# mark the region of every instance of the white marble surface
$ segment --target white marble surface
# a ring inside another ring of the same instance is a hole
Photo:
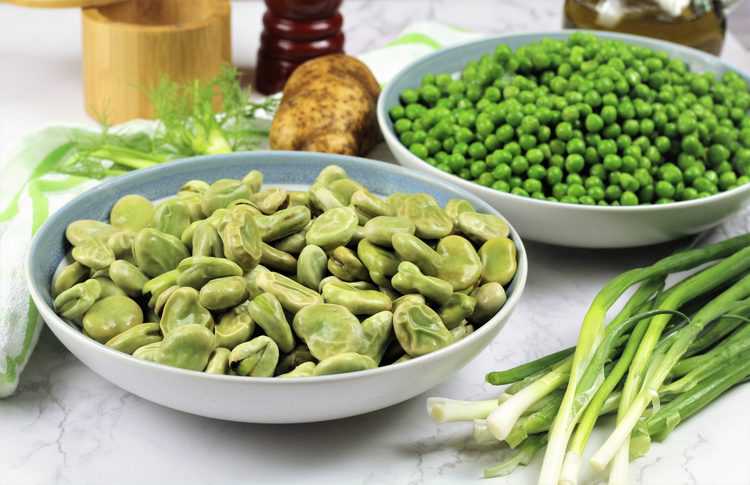
[[[45,329],[16,396],[0,401],[0,485],[55,484],[85,485],[90,484],[346,484],[357,485],[478,483],[481,469],[499,459],[503,450],[475,450],[469,443],[469,428],[459,425],[435,426],[424,413],[425,395],[381,412],[329,423],[279,426],[236,424],[191,416],[154,405],[114,387],[76,361]],[[525,296],[505,330],[476,360],[429,394],[468,399],[490,396],[494,390],[482,383],[485,371],[507,367],[574,343],[580,319],[595,291],[609,278],[627,268],[647,263],[688,241],[669,245],[635,250],[593,252],[527,244],[531,268]],[[83,113],[80,89],[78,14],[73,11],[27,11],[0,5],[0,57],[3,61],[0,89],[0,148],[22,134],[51,121],[90,122]],[[655,444],[648,455],[632,465],[633,483],[647,485],[750,485],[750,463],[745,456],[750,442],[750,385],[735,390],[673,433],[665,444]],[[434,19],[476,30],[499,32],[556,28],[559,23],[559,0],[373,0],[348,0],[344,8],[349,51],[355,53],[383,44],[413,20]],[[260,6],[256,1],[234,5],[235,63],[251,66],[257,45]],[[747,212],[711,235],[714,239],[750,230]],[[538,462],[506,479],[494,479],[492,483],[533,484]],[[731,38],[724,55],[739,64],[750,65],[750,56]],[[596,483],[596,477],[589,476],[586,483]]]

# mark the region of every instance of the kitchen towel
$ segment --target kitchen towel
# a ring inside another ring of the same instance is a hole
[[[56,171],[56,167],[70,147],[71,138],[91,130],[77,126],[60,125],[47,127],[24,137],[0,164],[3,175],[0,185],[0,398],[13,394],[18,385],[20,375],[29,359],[39,336],[42,322],[30,299],[26,286],[25,273],[25,261],[33,234],[52,212],[77,195],[96,184],[97,180],[63,174]],[[479,38],[482,34],[464,31],[442,24],[430,22],[420,22],[407,27],[402,34],[382,48],[359,55],[372,70],[379,82],[385,83],[401,69],[413,61],[440,48]],[[112,129],[132,131],[153,129],[153,122],[134,121]]]

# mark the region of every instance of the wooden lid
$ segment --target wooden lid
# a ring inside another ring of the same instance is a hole
[[[92,7],[121,3],[129,0],[5,0],[9,3],[24,7],[41,8],[79,8]]]

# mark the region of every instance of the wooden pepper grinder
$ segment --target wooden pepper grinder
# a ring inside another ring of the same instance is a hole
[[[310,59],[328,54],[343,53],[344,37],[342,30],[343,18],[339,11],[342,0],[265,0],[267,10],[263,18],[264,29],[261,35],[258,55],[255,88],[263,94],[271,94],[281,91],[287,79],[296,67]]]

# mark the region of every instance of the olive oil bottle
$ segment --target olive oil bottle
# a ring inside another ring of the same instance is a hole
[[[723,2],[719,0],[693,0],[679,16],[674,17],[663,11],[654,0],[621,0],[624,11],[614,22],[603,21],[596,7],[605,0],[565,0],[564,15],[564,28],[573,28],[603,30],[633,34],[657,38],[685,45],[718,55],[722,48],[726,31],[726,21]]]

